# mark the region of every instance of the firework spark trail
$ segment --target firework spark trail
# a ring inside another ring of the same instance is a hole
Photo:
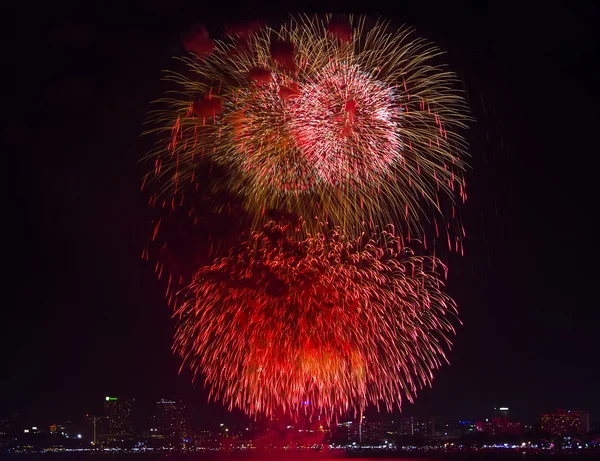
[[[274,209],[304,217],[306,232],[311,232],[320,220],[327,219],[357,237],[365,224],[373,226],[396,222],[399,233],[422,237],[432,210],[441,222],[451,218],[454,203],[466,200],[463,171],[466,146],[460,133],[468,119],[463,95],[455,91],[456,77],[436,63],[440,51],[405,28],[397,30],[384,21],[369,25],[364,17],[351,17],[347,26],[329,22],[329,18],[301,16],[278,28],[265,28],[246,33],[242,39],[225,42],[216,41],[211,55],[183,57],[187,72],[166,74],[177,88],[160,101],[163,107],[153,113],[150,121],[158,126],[147,131],[165,138],[147,156],[156,166],[147,182],[159,182],[164,195],[177,194],[201,180],[196,173],[201,162],[214,162],[229,171],[226,187],[243,198],[247,210],[255,216],[255,229],[265,223],[265,210]]]
[[[393,162],[401,162],[401,140],[396,127],[400,126],[402,110],[392,89],[373,79],[357,67],[333,62],[315,75],[303,88],[301,96],[294,101],[290,119],[291,131],[303,154],[316,169],[319,177],[331,185],[338,185],[369,180],[371,175],[376,183],[378,175],[386,175]]]
[[[433,371],[445,361],[445,351],[450,345],[448,335],[454,332],[451,321],[455,316],[455,303],[441,291],[443,284],[437,272],[445,267],[434,258],[419,256],[401,244],[391,229],[375,235],[349,239],[339,229],[329,230],[322,225],[320,233],[300,241],[286,236],[286,227],[271,223],[229,254],[197,272],[184,300],[175,311],[179,321],[174,348],[195,374],[203,373],[215,400],[221,399],[231,407],[238,407],[252,415],[270,415],[278,408],[293,414],[307,409],[300,402],[311,401],[310,411],[323,414],[329,420],[351,411],[362,411],[367,404],[383,402],[388,409],[400,405],[405,397],[411,402],[419,388],[431,384]]]
[[[203,374],[212,398],[255,415],[271,415],[279,408],[292,414],[307,410],[331,420],[350,411],[361,412],[369,404],[400,407],[404,399],[411,401],[421,387],[431,385],[434,371],[445,362],[456,315],[455,302],[443,292],[442,276],[447,269],[437,257],[417,256],[405,241],[436,239],[461,252],[464,234],[456,204],[467,199],[464,177],[466,146],[460,133],[468,120],[463,96],[454,90],[456,77],[436,63],[440,51],[405,28],[395,30],[383,20],[370,25],[364,17],[350,17],[347,24],[330,18],[301,16],[278,28],[229,28],[230,42],[213,41],[201,27],[184,42],[191,54],[181,59],[186,71],[166,75],[177,87],[166,95],[150,120],[157,126],[147,131],[160,139],[146,158],[153,164],[142,185],[160,190],[149,201],[170,216],[155,221],[150,248],[160,247],[162,260],[155,265],[160,278],[172,248],[162,241],[172,219],[186,214],[196,227],[197,190],[233,192],[253,221],[250,240],[196,272],[190,285],[178,292],[186,276],[167,270],[169,302],[175,306],[179,323],[173,347],[195,374]],[[276,216],[294,223],[288,227],[266,222]],[[206,188],[206,171],[212,173],[217,172]],[[231,203],[219,207],[231,214]]]

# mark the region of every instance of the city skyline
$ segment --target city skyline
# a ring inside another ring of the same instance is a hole
[[[161,286],[154,283],[154,267],[140,259],[147,220],[136,180],[141,176],[137,161],[148,144],[137,138],[151,99],[163,90],[160,73],[181,50],[180,35],[196,18],[216,34],[228,20],[266,14],[261,8],[232,15],[222,7],[171,7],[157,3],[138,9],[87,6],[98,13],[58,6],[44,18],[32,18],[35,34],[22,40],[15,62],[22,78],[14,92],[14,118],[4,129],[15,153],[28,135],[27,154],[18,156],[16,209],[10,242],[9,266],[16,298],[2,310],[2,324],[10,327],[1,339],[0,417],[18,411],[23,418],[37,418],[49,424],[97,410],[97,395],[130,395],[144,402],[169,396],[187,401],[197,417],[211,420],[244,418],[240,411],[230,412],[220,403],[208,403],[201,376],[195,382],[171,351],[174,323]],[[448,60],[463,80],[475,120],[468,134],[473,167],[469,174],[469,199],[463,211],[468,231],[465,257],[452,263],[447,290],[458,301],[462,323],[449,359],[453,365],[439,370],[432,389],[423,389],[414,404],[405,403],[402,414],[420,416],[438,413],[448,417],[474,419],[500,405],[509,407],[514,420],[525,421],[564,408],[600,414],[599,379],[595,359],[600,353],[595,339],[600,319],[593,291],[596,252],[594,169],[585,167],[597,145],[591,138],[599,119],[592,104],[594,44],[590,12],[584,7],[546,6],[549,21],[540,20],[538,10],[525,8],[517,15],[501,5],[468,9],[455,5],[433,9],[413,4],[385,14],[398,23],[408,22],[448,51]],[[204,232],[238,237],[236,223],[206,210]],[[40,87],[38,66],[30,68],[29,51],[42,42],[39,60],[45,76]],[[576,117],[563,114],[570,107],[578,108]],[[33,95],[32,102],[24,104],[19,95]]]
[[[274,418],[266,417],[255,419],[240,412],[236,415],[230,412],[224,413],[222,418],[207,420],[200,415],[194,415],[193,405],[179,397],[165,397],[141,400],[134,397],[122,396],[117,397],[113,395],[100,396],[92,407],[94,412],[88,410],[78,412],[75,416],[67,417],[56,415],[47,420],[35,417],[24,420],[17,411],[11,415],[0,415],[0,420],[11,421],[24,427],[33,425],[41,430],[48,427],[51,433],[65,423],[84,424],[90,427],[97,422],[98,426],[97,433],[99,438],[120,434],[129,434],[141,430],[151,430],[168,439],[178,437],[176,434],[184,432],[189,428],[202,429],[213,429],[223,425],[243,426],[268,423]],[[521,424],[520,431],[532,425],[552,427],[553,424],[580,424],[573,422],[581,420],[586,432],[593,428],[594,416],[585,409],[568,409],[554,408],[539,414],[535,418],[527,420],[511,417],[510,407],[495,407],[488,409],[487,413],[474,417],[459,416],[455,417],[435,413],[416,415],[380,412],[369,412],[363,416],[369,420],[387,424],[402,421],[409,422],[410,432],[423,433],[423,429],[414,429],[424,420],[434,420],[479,425],[476,431],[483,432],[486,424],[500,424],[501,429],[504,422]],[[332,427],[359,420],[352,413],[331,422]],[[294,424],[294,417],[288,416],[284,418]],[[511,432],[515,427],[507,425],[507,432]],[[317,415],[312,419],[317,422],[321,418]]]
[[[535,453],[568,451],[585,449],[594,454],[600,447],[600,424],[591,422],[590,414],[584,411],[558,410],[540,415],[539,420],[533,424],[510,419],[510,407],[495,407],[488,412],[492,417],[479,420],[456,420],[435,416],[422,417],[406,416],[391,418],[355,415],[329,423],[320,416],[310,416],[309,412],[294,417],[281,411],[268,418],[231,422],[224,420],[204,421],[202,426],[198,426],[189,418],[190,410],[183,400],[162,398],[152,402],[139,402],[133,398],[111,395],[100,396],[102,410],[96,415],[88,414],[76,421],[56,421],[49,426],[25,424],[14,415],[10,418],[0,418],[0,453],[89,452],[118,452],[129,453],[152,452],[190,452],[201,451],[224,452],[285,450],[298,452],[307,450],[325,452],[332,450],[347,452],[355,450],[370,450],[392,452],[407,450],[471,451],[483,449],[504,450],[509,449]]]

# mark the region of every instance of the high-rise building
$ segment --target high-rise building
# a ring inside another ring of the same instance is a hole
[[[583,411],[559,410],[554,413],[543,414],[541,418],[541,431],[547,433],[558,436],[571,435],[583,435],[589,432],[590,426],[589,419],[589,413]]]
[[[133,404],[133,400],[121,398],[106,396],[104,403],[104,414],[102,420],[102,424],[101,437],[103,441],[107,443],[114,442],[120,442],[132,437],[133,433],[132,412]]]
[[[509,417],[509,408],[507,407],[494,407],[494,416],[492,416],[496,419],[500,418],[504,418],[508,419]]]
[[[524,429],[522,423],[513,421],[507,418],[492,418],[491,421],[487,420],[484,422],[478,422],[476,426],[478,432],[483,432],[489,435],[496,435],[507,434],[518,435],[522,434]]]
[[[435,436],[435,424],[433,418],[406,417],[399,419],[398,434],[404,436],[416,436],[424,438]]]
[[[441,440],[447,440],[459,438],[464,435],[475,432],[476,428],[475,422],[464,420],[456,421],[458,420],[450,420],[439,418],[434,419],[435,438]]]
[[[184,403],[180,400],[172,400],[162,399],[156,402],[155,423],[158,435],[173,443],[179,443],[189,435],[189,424],[186,409]]]
[[[348,442],[353,443],[378,443],[385,438],[385,434],[384,425],[378,421],[373,421],[363,416],[362,419],[342,423],[338,424],[337,432],[339,437],[343,432],[347,434]]]
[[[360,441],[370,443],[376,443],[380,441],[384,436],[383,424],[381,422],[368,420],[365,418],[360,425]]]

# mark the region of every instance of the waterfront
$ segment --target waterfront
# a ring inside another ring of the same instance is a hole
[[[283,452],[279,451],[244,453],[230,453],[198,452],[178,453],[156,452],[125,453],[103,452],[54,452],[39,453],[25,452],[0,455],[2,460],[55,461],[205,461],[340,461],[346,459],[354,461],[372,461],[384,459],[396,459],[406,461],[435,461],[439,460],[492,461],[531,460],[535,459],[544,460],[548,459],[557,460],[575,459],[582,461],[597,461],[600,457],[600,452],[555,452],[527,453],[514,450],[496,450],[492,451],[478,450],[467,450],[456,452],[445,451],[429,452],[398,452],[372,453],[367,456],[363,453],[356,453],[342,452],[335,454],[320,452]]]

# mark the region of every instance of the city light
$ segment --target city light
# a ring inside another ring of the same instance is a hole
[[[440,9],[409,1],[385,13],[283,13],[268,5],[183,4],[156,1],[143,4],[74,8],[48,1],[47,12],[24,2],[9,2],[29,12],[27,22],[7,14],[16,28],[11,67],[17,86],[5,88],[8,143],[28,150],[4,168],[18,183],[4,226],[16,233],[9,239],[8,286],[19,298],[5,302],[3,405],[0,409],[0,461],[385,461],[446,459],[484,461],[600,460],[600,371],[599,311],[593,290],[595,269],[595,135],[598,111],[594,105],[597,8],[578,2],[559,7],[522,2],[518,9],[503,1],[492,8],[446,4]],[[281,2],[289,10],[312,8]]]

